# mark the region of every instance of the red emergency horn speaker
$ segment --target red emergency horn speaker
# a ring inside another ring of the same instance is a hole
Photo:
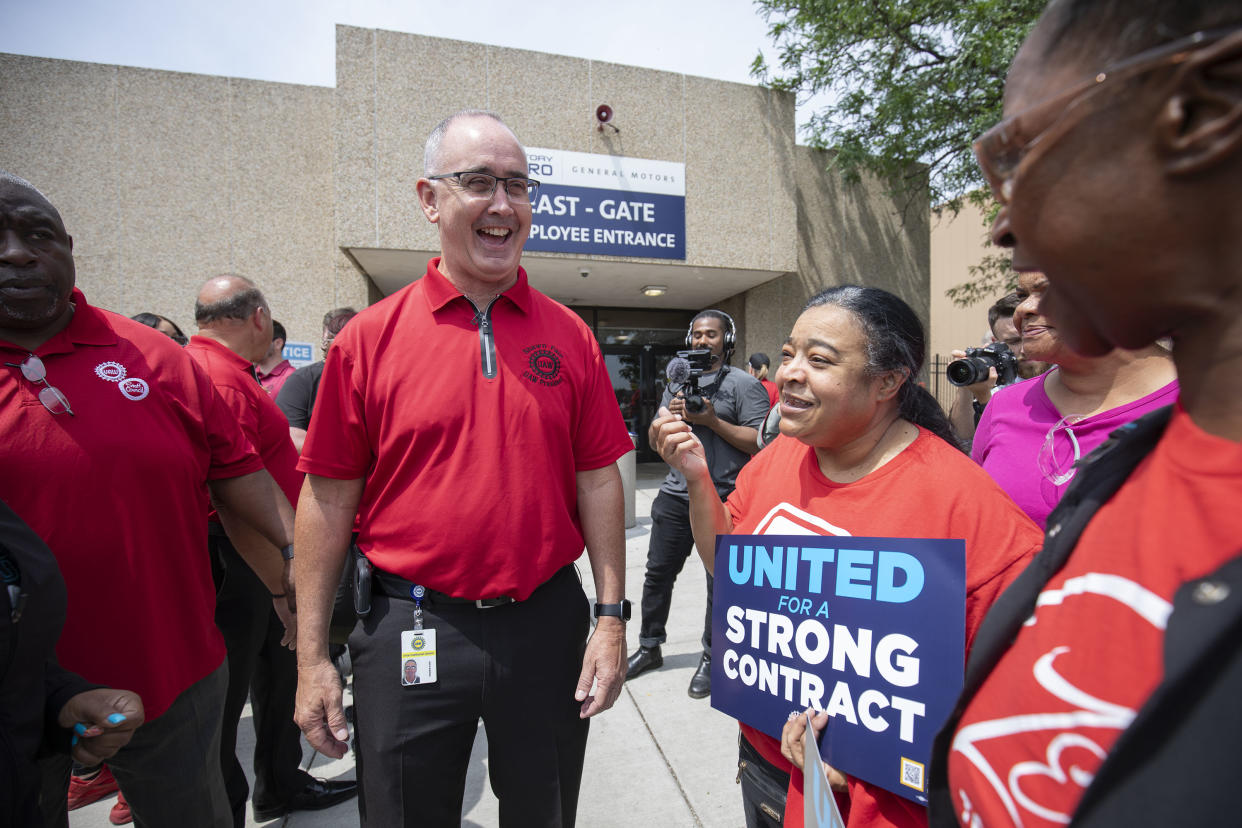
[[[595,111],[595,116],[597,120],[597,130],[602,132],[606,125],[615,132],[619,133],[619,128],[612,124],[613,110],[608,104],[601,104]]]

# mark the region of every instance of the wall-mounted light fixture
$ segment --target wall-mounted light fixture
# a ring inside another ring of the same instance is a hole
[[[664,295],[668,290],[667,286],[659,285],[648,285],[641,288],[641,292],[648,297],[658,297]]]

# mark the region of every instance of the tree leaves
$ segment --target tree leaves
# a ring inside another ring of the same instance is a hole
[[[956,215],[966,197],[981,205],[990,201],[971,151],[971,140],[1001,119],[1004,81],[1008,66],[1045,5],[1045,0],[756,0],[780,59],[771,67],[760,54],[752,64],[752,72],[762,83],[797,94],[802,101],[815,94],[828,100],[802,128],[804,139],[813,147],[836,150],[833,161],[849,181],[865,170],[890,183],[896,193],[921,187],[926,172],[929,202]],[[954,289],[963,297],[974,295],[974,283],[989,294],[1009,277],[1002,257],[989,256],[969,283]]]
[[[970,139],[1000,119],[1004,77],[1014,53],[1042,8],[1044,0],[1019,0],[1004,4],[990,0],[758,0],[780,57],[778,66],[768,66],[760,54],[752,64],[756,76],[766,84],[805,96],[828,93],[831,102],[813,115],[804,135],[814,146],[867,151],[868,158],[847,150],[843,165],[857,164],[878,173],[906,168],[919,161],[930,166],[932,202],[938,204],[951,201],[983,183],[970,154]]]

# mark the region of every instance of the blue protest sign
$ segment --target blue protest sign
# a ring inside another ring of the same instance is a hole
[[[814,707],[830,714],[821,748],[824,759],[839,770],[925,804],[926,766],[934,734],[951,709],[962,685],[965,639],[965,545],[963,540],[774,535],[726,535],[717,538],[713,619],[712,705],[719,710],[778,739],[790,712]]]

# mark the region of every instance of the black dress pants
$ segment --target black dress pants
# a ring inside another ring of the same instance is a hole
[[[500,826],[574,826],[589,722],[578,717],[581,704],[574,697],[589,627],[588,602],[572,565],[559,571],[525,601],[483,610],[471,604],[423,601],[423,628],[436,630],[437,682],[402,686],[400,632],[413,629],[413,602],[406,597],[389,597],[376,588],[370,613],[361,620],[348,641],[354,668],[356,754],[361,824],[378,828],[460,826],[467,767],[480,718],[486,728],[490,782],[500,804]]]
[[[244,828],[246,803],[250,792],[244,772],[236,755],[237,728],[249,693],[256,740],[253,763],[255,783],[254,800],[257,810],[281,807],[314,779],[299,768],[302,756],[299,727],[292,721],[297,679],[296,655],[279,644],[285,630],[274,610],[270,592],[240,556],[225,535],[209,534],[209,548],[218,591],[215,621],[225,640],[229,674],[220,744],[221,765],[236,828]]]
[[[652,525],[641,606],[642,615],[639,638],[641,647],[655,647],[667,639],[666,626],[670,611],[673,588],[676,579],[693,550],[694,544],[690,521],[688,500],[660,491],[653,502],[651,510]],[[713,600],[713,576],[704,569],[707,591],[704,626],[701,642],[704,653],[710,653]]]

